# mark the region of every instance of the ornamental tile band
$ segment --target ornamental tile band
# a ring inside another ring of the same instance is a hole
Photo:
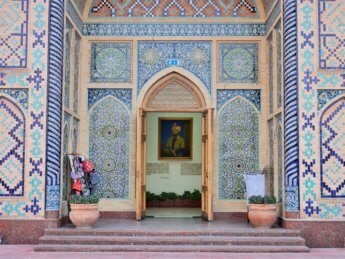
[[[26,89],[0,89],[0,97],[2,94],[7,95],[8,95],[17,100],[22,106],[26,111],[28,108],[28,90]]]
[[[160,1],[161,0],[147,1],[130,0],[126,1],[106,0],[93,0],[88,17],[110,17],[114,18],[119,17],[145,17],[149,18],[158,17],[200,17],[204,18],[211,17],[237,17],[256,18],[260,17],[256,3],[256,0],[236,0],[232,1],[210,0],[203,1],[197,0],[192,0],[188,1],[184,0]]]
[[[188,23],[189,24],[181,23],[171,24],[173,23],[166,24],[157,24],[143,23],[139,24],[125,23],[100,24],[96,23],[83,23],[83,35],[90,36],[125,36],[129,37],[142,36],[166,36],[170,37],[179,36],[212,36],[216,37],[231,36],[266,36],[266,26],[264,23],[244,24],[194,24]]]

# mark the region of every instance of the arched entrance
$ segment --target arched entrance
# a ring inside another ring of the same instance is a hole
[[[173,71],[166,74],[148,86],[146,92],[140,95],[138,103],[139,105],[137,116],[137,130],[136,163],[136,219],[140,220],[145,217],[146,207],[146,185],[147,133],[147,112],[179,112],[202,113],[201,126],[201,196],[202,201],[201,210],[203,218],[210,221],[213,219],[212,204],[212,175],[213,123],[213,108],[210,107],[210,101],[209,96],[206,96],[198,85],[188,78],[180,73]]]

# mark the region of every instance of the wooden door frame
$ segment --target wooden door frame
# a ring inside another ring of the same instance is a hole
[[[207,91],[205,92],[204,86],[199,86],[195,83],[191,81],[189,77],[175,71],[171,72],[172,73],[167,74],[146,88],[146,91],[141,93],[138,99],[137,122],[136,159],[136,219],[141,220],[145,216],[146,206],[146,201],[145,199],[146,193],[146,130],[147,125],[146,112],[161,112],[184,113],[190,113],[213,114],[214,108],[210,107],[212,102],[210,97]],[[176,81],[178,82],[192,92],[195,99],[199,106],[198,108],[178,107],[180,108],[170,107],[152,108],[150,105],[157,93],[170,83]],[[207,199],[203,198],[204,202],[208,205],[203,207],[208,212],[203,214],[204,218],[210,221],[213,220],[212,193],[213,155],[213,139],[212,135],[213,131],[213,116],[208,116],[207,124],[207,130],[208,136],[206,154],[207,159],[202,159],[202,168],[206,168],[208,170],[202,172],[202,179],[204,174],[207,173],[207,181],[206,186]],[[205,184],[201,183],[201,187],[205,189]]]

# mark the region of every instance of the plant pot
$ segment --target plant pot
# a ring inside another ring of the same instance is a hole
[[[147,207],[159,207],[159,200],[153,200],[151,201],[147,201]]]
[[[69,217],[70,219],[73,224],[78,228],[89,228],[93,226],[96,222],[100,216],[100,213],[98,209],[98,204],[70,204],[71,212],[70,210]]]
[[[273,226],[276,221],[278,216],[277,211],[277,205],[275,204],[249,204],[249,210],[248,217],[250,222],[254,227],[259,228],[269,228]]]
[[[173,200],[167,200],[163,201],[159,201],[159,207],[175,207],[175,201]]]

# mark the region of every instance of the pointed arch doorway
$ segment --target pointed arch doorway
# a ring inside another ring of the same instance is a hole
[[[141,220],[145,217],[146,207],[146,181],[147,141],[147,112],[179,112],[202,113],[201,126],[201,206],[202,218],[209,221],[213,221],[212,200],[212,176],[213,144],[213,109],[210,104],[210,99],[205,92],[192,81],[182,74],[175,72],[171,72],[151,84],[146,91],[139,96],[137,116],[137,132],[136,155],[136,219]]]

